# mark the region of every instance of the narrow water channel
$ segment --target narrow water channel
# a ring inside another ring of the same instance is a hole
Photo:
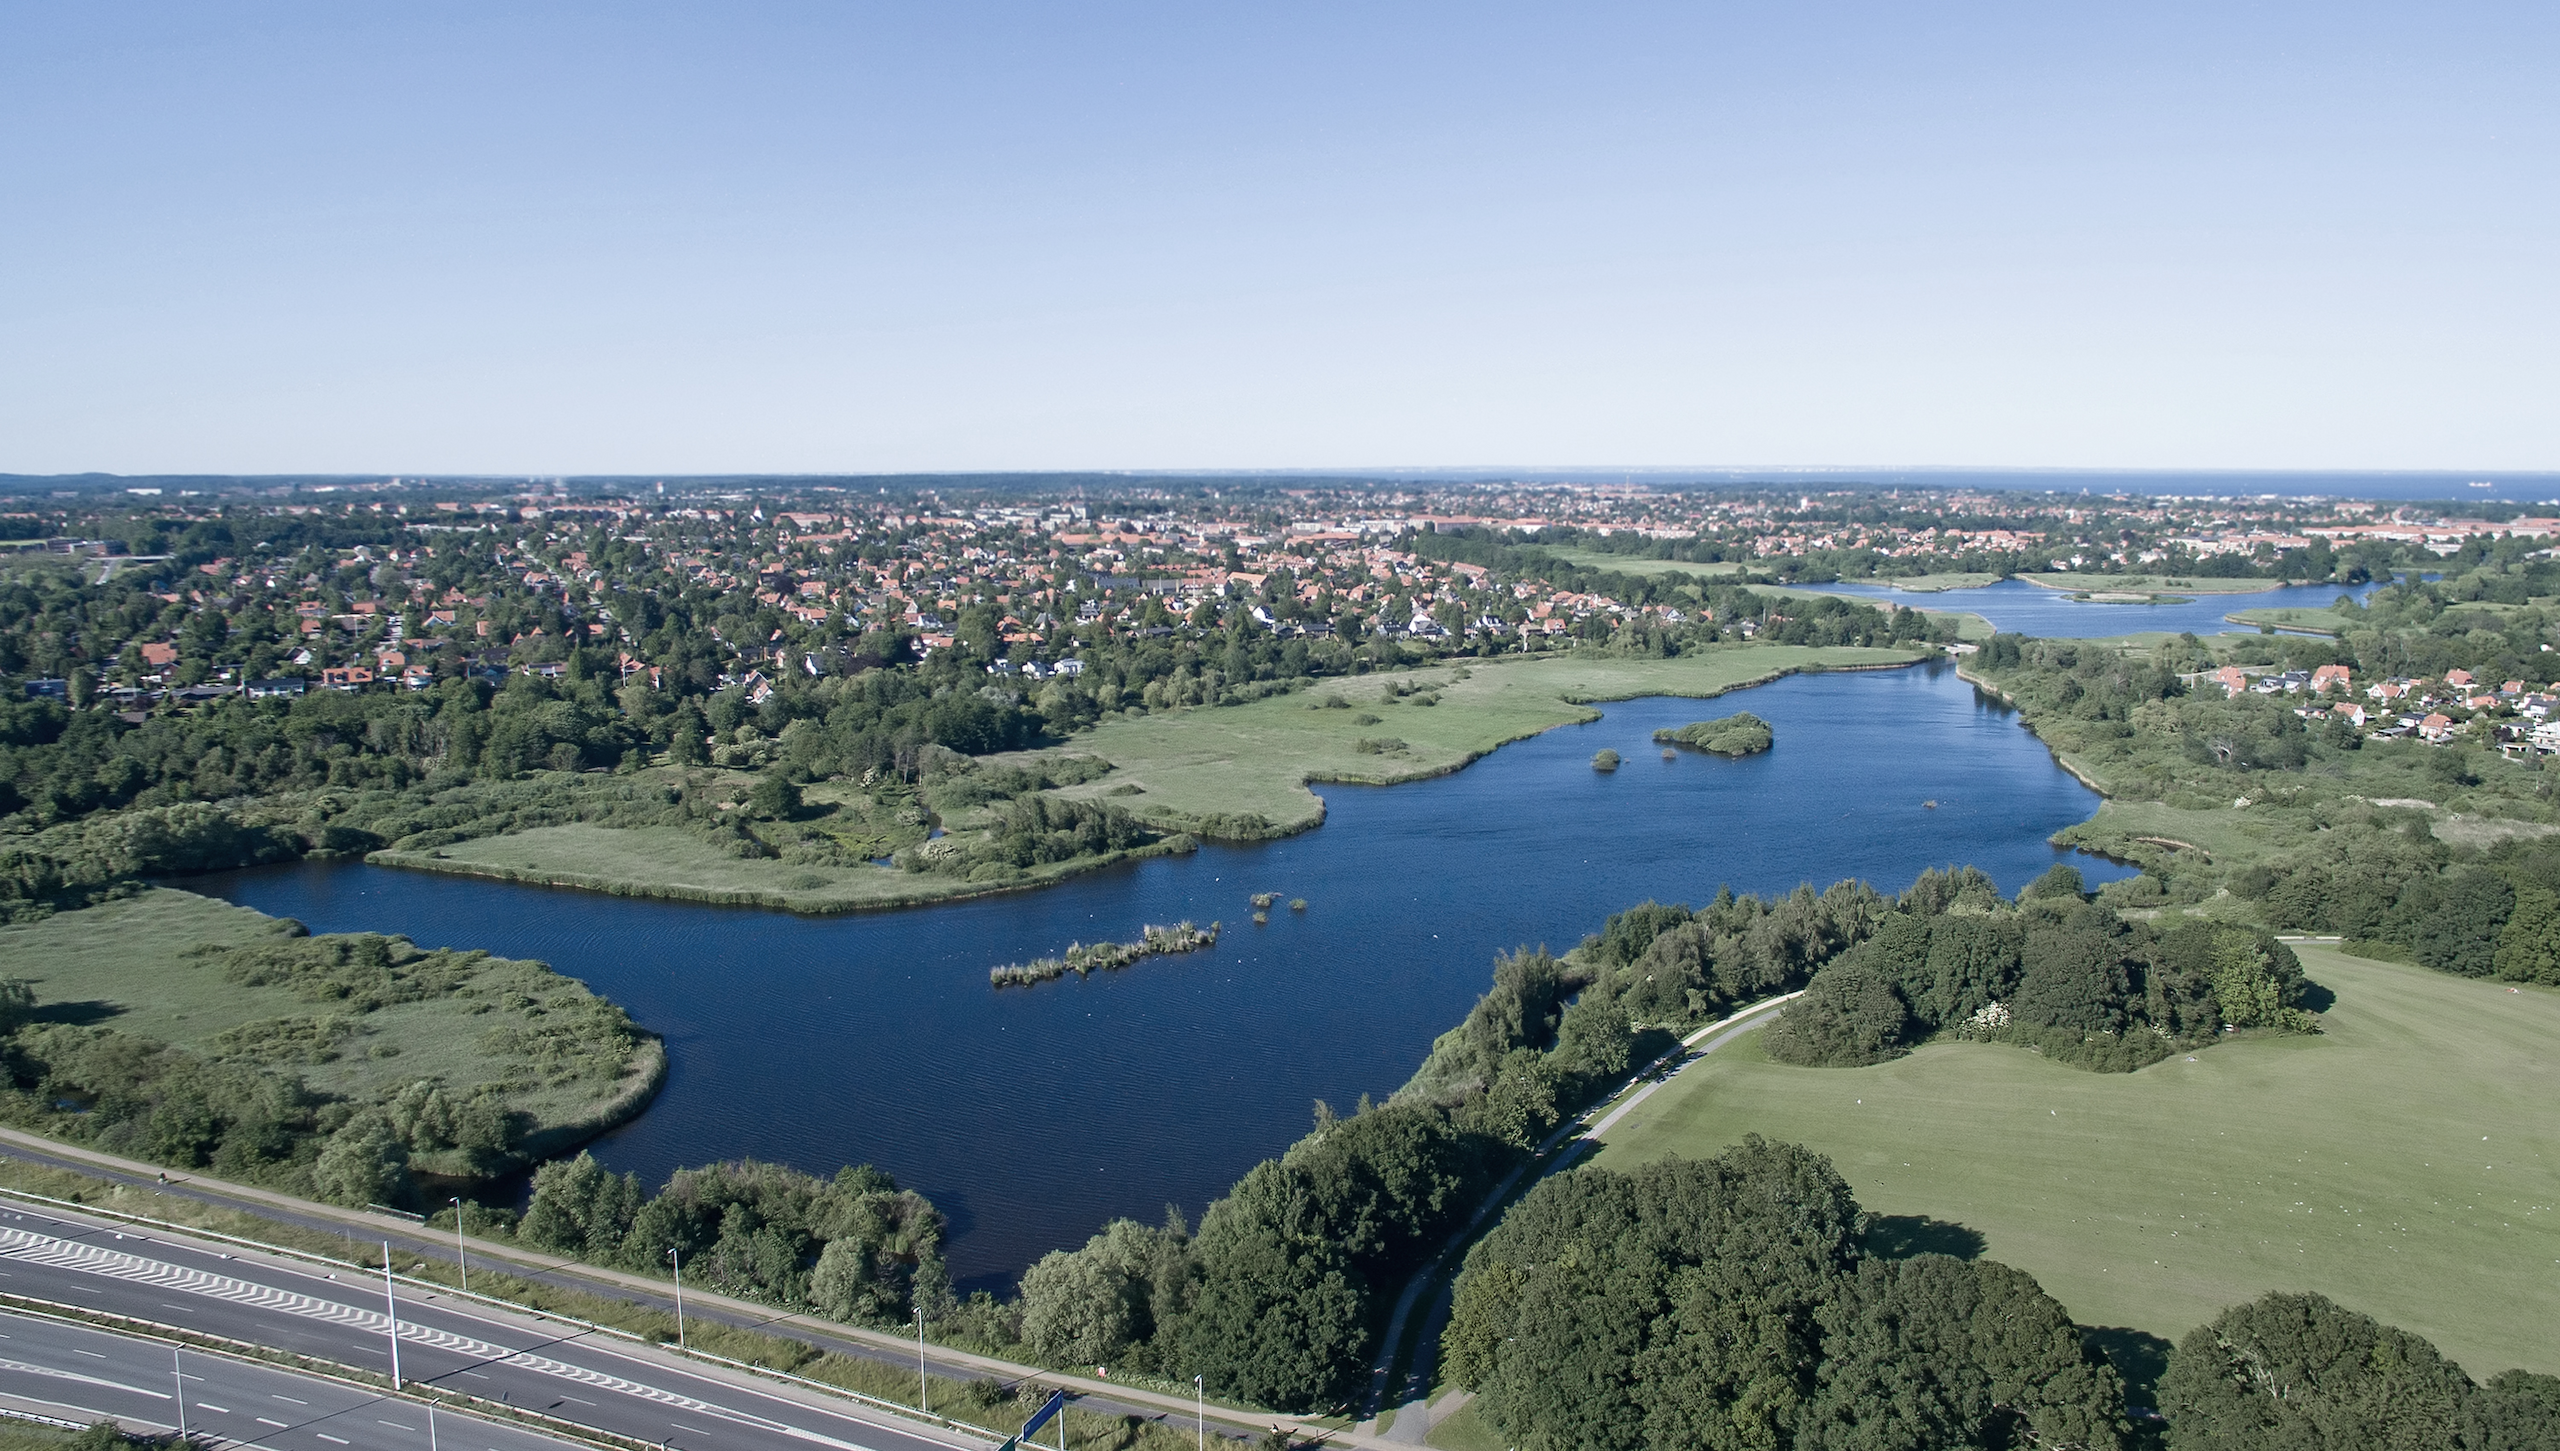
[[[1605,719],[1509,745],[1454,776],[1389,788],[1327,787],[1328,824],[1289,840],[1137,864],[1034,893],[892,913],[827,918],[632,900],[347,864],[309,864],[196,879],[185,885],[328,931],[374,930],[549,962],[622,1004],[669,1041],[671,1080],[647,1113],[594,1146],[599,1159],[654,1186],[676,1167],[746,1155],[820,1172],[867,1160],[929,1195],[953,1217],[952,1269],[964,1288],[1001,1288],[1045,1250],[1077,1243],[1113,1215],[1156,1219],[1171,1202],[1192,1216],[1252,1164],[1304,1133],[1316,1098],[1342,1106],[1396,1089],[1484,987],[1496,951],[1540,942],[1562,951],[1638,900],[1705,901],[1723,884],[1764,894],[1856,876],[1895,892],[1930,865],[1974,863],[2012,891],[2058,859],[2045,839],[2098,804],[2007,711],[1941,667],[1794,678],[1711,702],[1655,698],[1605,706]],[[991,989],[988,968],[1183,919],[1227,924],[1215,949],[1026,989]],[[1652,730],[1743,708],[1774,723],[1777,747],[1757,758],[1661,757]],[[1252,926],[1249,895],[1280,894],[1268,926]],[[2083,855],[2072,859],[2094,883],[2124,872]],[[1610,776],[1588,764],[1602,746],[1626,758]]]

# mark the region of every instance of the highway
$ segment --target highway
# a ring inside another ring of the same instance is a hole
[[[400,1286],[397,1301],[399,1370],[405,1381],[533,1411],[671,1451],[938,1451],[979,1446],[974,1439],[873,1413],[848,1402],[682,1359],[652,1347],[411,1286]],[[0,1292],[143,1320],[387,1373],[391,1366],[393,1312],[380,1277],[326,1269],[33,1207],[0,1204]],[[343,1451],[352,1446],[407,1451],[426,1446],[423,1408],[380,1398],[376,1413],[357,1414],[367,1393],[341,1388],[294,1417],[243,1388],[264,1372],[188,1352],[188,1372],[226,1377],[197,1429],[282,1451]],[[11,1336],[43,1326],[47,1356],[21,1355],[0,1341],[1,1358],[44,1370],[0,1368],[0,1390],[76,1404],[66,1386],[92,1398],[119,1395],[149,1422],[175,1424],[174,1387],[164,1345],[106,1337],[139,1350],[111,1352],[104,1343],[74,1345],[70,1328],[12,1316]],[[113,1356],[118,1373],[84,1372],[101,1384],[60,1380],[57,1373],[91,1356]],[[455,1442],[471,1451],[521,1451],[553,1441],[509,1429],[514,1441]],[[393,1423],[419,1423],[417,1441],[403,1441]],[[347,1428],[376,1421],[368,1443]]]
[[[276,1451],[561,1451],[570,1445],[517,1427],[445,1411],[430,1425],[427,1407],[331,1381],[200,1353],[174,1352],[171,1345],[72,1324],[0,1312],[0,1400],[14,1408],[86,1423],[109,1417],[135,1433],[175,1430],[179,1424],[178,1393],[183,1383],[186,1429],[194,1436]]]

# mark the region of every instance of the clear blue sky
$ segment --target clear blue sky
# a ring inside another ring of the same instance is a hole
[[[2560,467],[2560,5],[2417,4],[1500,5],[1484,4],[329,5],[0,1],[0,470],[639,472],[1528,464],[1924,464],[2512,469]]]

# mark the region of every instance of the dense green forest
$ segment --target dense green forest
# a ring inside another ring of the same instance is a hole
[[[940,1255],[944,1218],[928,1201],[868,1166],[848,1167],[826,1180],[775,1165],[745,1161],[677,1171],[657,1194],[645,1195],[633,1175],[614,1176],[584,1154],[543,1165],[535,1175],[533,1196],[515,1232],[523,1242],[606,1266],[670,1274],[679,1262],[691,1282],[734,1295],[822,1313],[852,1323],[901,1321],[920,1308],[930,1320],[943,1320],[952,1309],[948,1276]]]
[[[2147,1406],[2137,1426],[2118,1370],[2028,1274],[1992,1261],[1926,1253],[1900,1258],[1869,1243],[1869,1219],[1827,1159],[1800,1147],[1752,1138],[1706,1161],[1665,1160],[1626,1174],[1584,1167],[1539,1182],[1468,1252],[1443,1340],[1448,1379],[1477,1393],[1479,1413],[1513,1446],[1548,1451],[1624,1451],[1672,1445],[1720,1448],[2132,1448],[2162,1433]],[[2479,1387],[2423,1340],[2308,1295],[2273,1295],[2230,1311],[2178,1343],[2156,1388],[2172,1451],[2254,1451],[2277,1447],[2539,1451],[2560,1442],[2560,1378],[2510,1370]]]

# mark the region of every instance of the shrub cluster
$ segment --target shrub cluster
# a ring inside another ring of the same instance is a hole
[[[2313,1017],[2300,1006],[2308,990],[2292,950],[2263,931],[2195,922],[2160,931],[2081,898],[2076,874],[2066,867],[2027,890],[2015,905],[2002,902],[1989,879],[1973,869],[1924,875],[1863,943],[1825,966],[1763,1035],[1763,1050],[1779,1061],[1811,1066],[1851,1066],[1883,1061],[1938,1033],[2012,1042],[2087,1068],[2125,1072],[2213,1038],[2227,1027],[2316,1032]]]
[[[535,1175],[533,1196],[517,1229],[519,1240],[602,1265],[652,1272],[680,1265],[691,1283],[856,1324],[895,1322],[920,1307],[929,1319],[943,1318],[951,1309],[948,1276],[940,1255],[945,1219],[928,1201],[868,1166],[848,1167],[829,1180],[750,1160],[677,1171],[657,1195],[643,1195],[634,1175],[612,1176],[583,1151],[574,1159],[546,1164]]]

